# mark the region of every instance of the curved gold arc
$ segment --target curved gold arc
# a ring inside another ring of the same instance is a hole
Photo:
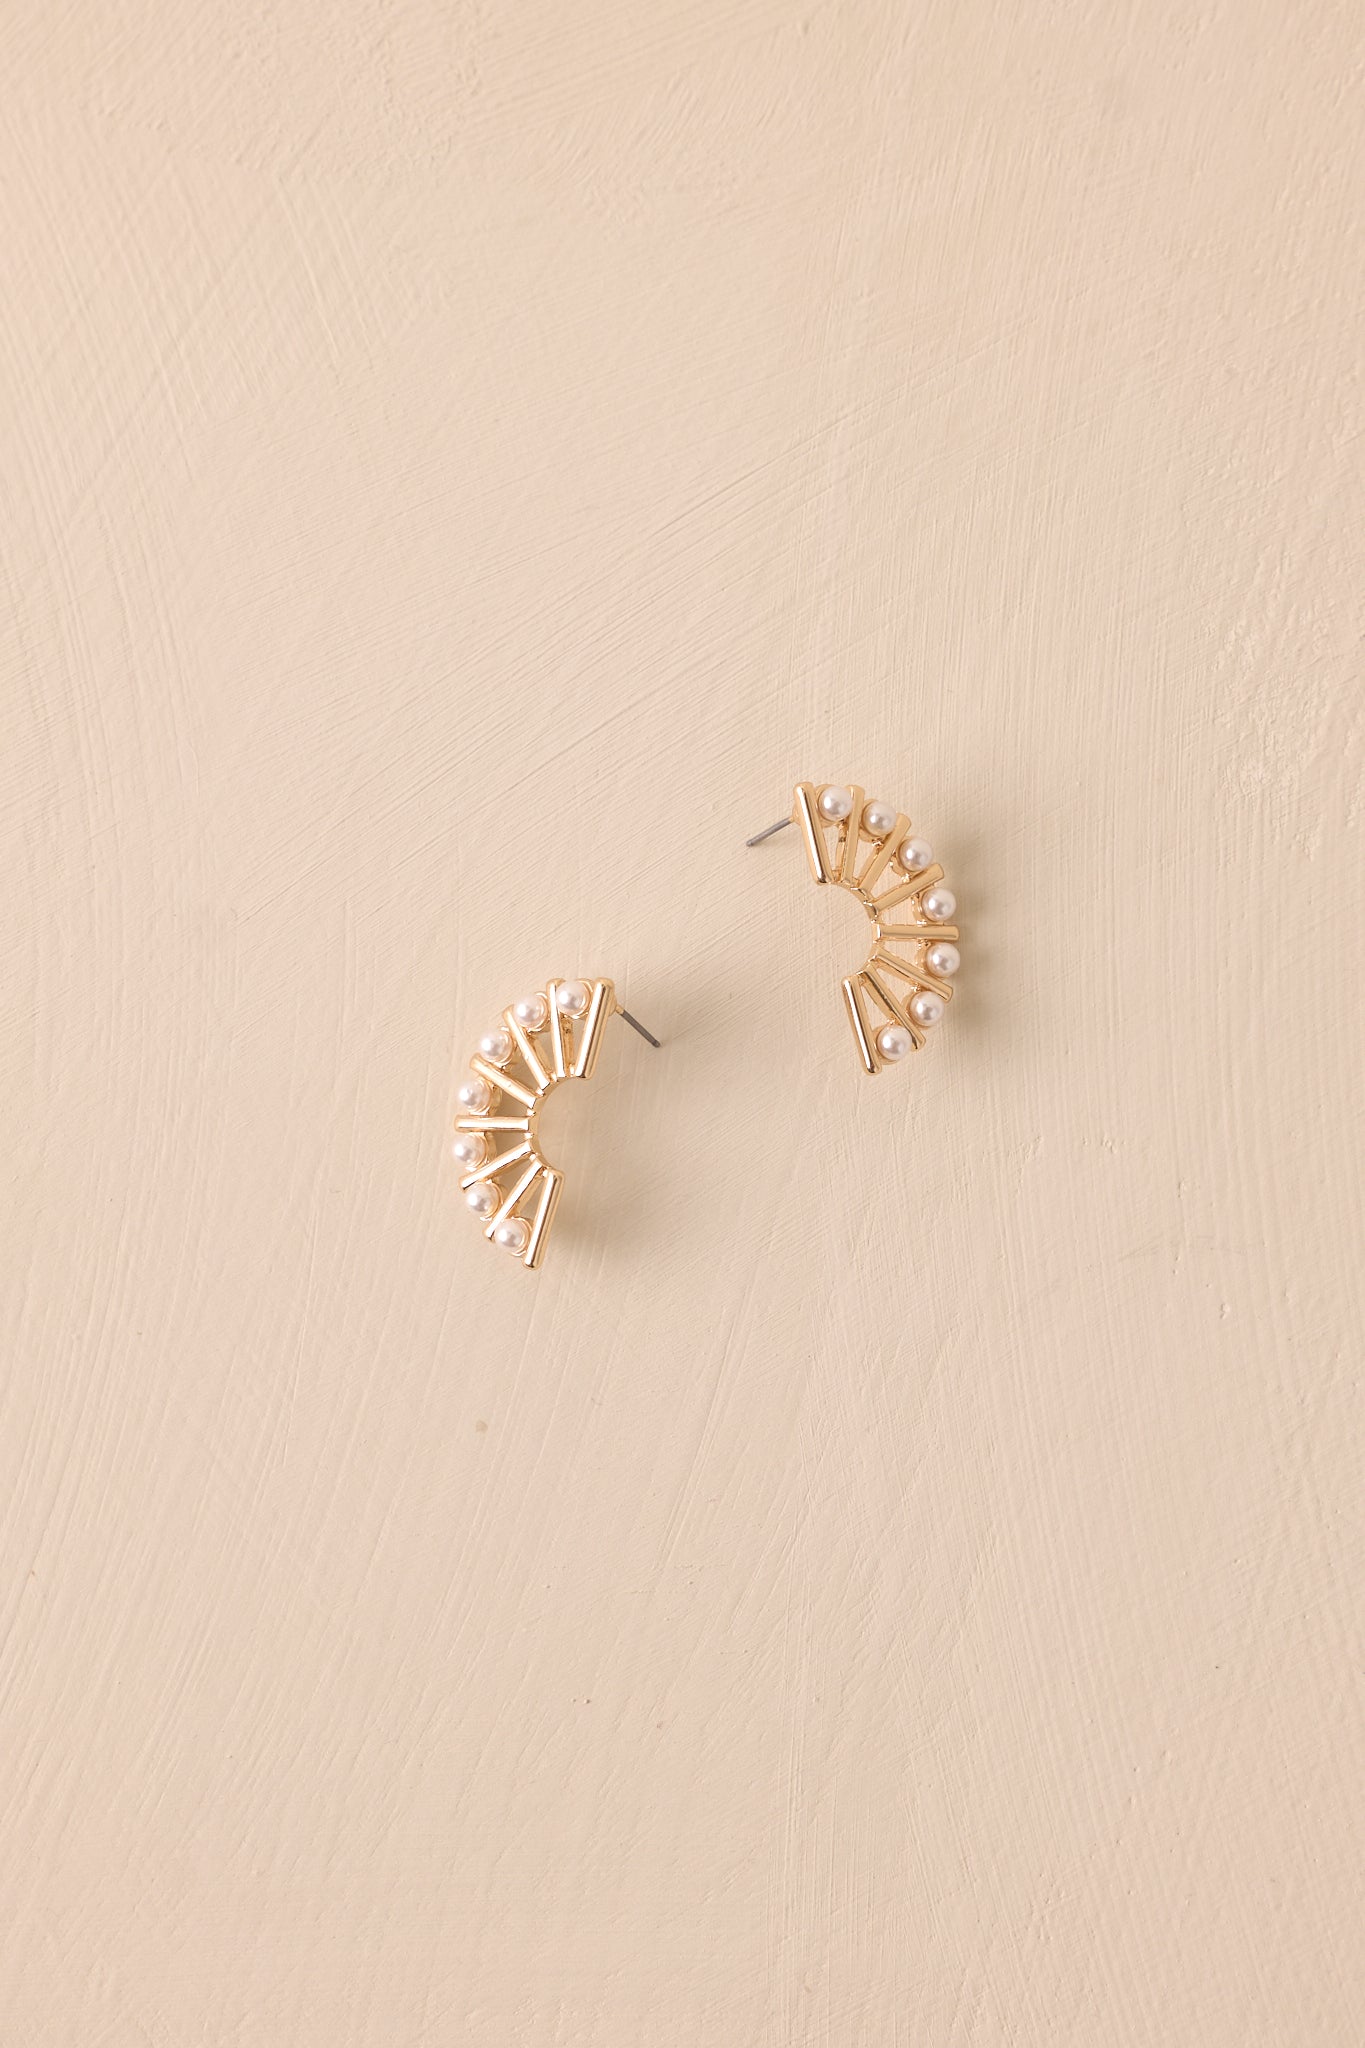
[[[497,1206],[483,1223],[483,1236],[492,1241],[500,1225],[515,1217],[526,1226],[526,1242],[519,1255],[523,1265],[532,1271],[540,1266],[563,1188],[563,1174],[544,1157],[538,1142],[539,1112],[545,1100],[567,1081],[589,1078],[595,1069],[606,1022],[621,1011],[611,979],[583,979],[589,993],[586,1007],[577,1018],[562,1010],[557,999],[563,978],[554,978],[540,992],[546,1008],[544,1024],[533,1028],[518,1018],[512,1005],[503,1012],[502,1024],[513,1049],[502,1066],[479,1055],[470,1062],[472,1071],[487,1083],[492,1097],[485,1112],[463,1114],[454,1119],[457,1131],[482,1134],[493,1148],[483,1162],[460,1179],[462,1192],[486,1182],[497,1192]]]
[[[887,1064],[877,1040],[889,1023],[906,1030],[916,1053],[927,1043],[927,1030],[915,1020],[910,1007],[917,992],[928,989],[948,1003],[953,996],[952,982],[928,969],[925,956],[933,944],[958,940],[957,925],[933,922],[923,914],[922,895],[945,878],[937,861],[911,873],[895,865],[897,852],[911,832],[911,819],[901,811],[883,835],[866,828],[867,798],[861,785],[802,782],[794,788],[791,818],[800,828],[813,880],[845,889],[863,905],[874,930],[866,960],[841,985],[846,1014],[864,1072],[874,1076]],[[846,817],[825,819],[819,805],[827,790],[846,790],[853,801]]]

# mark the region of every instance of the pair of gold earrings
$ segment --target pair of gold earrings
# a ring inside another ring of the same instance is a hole
[[[864,965],[842,982],[843,999],[863,1070],[871,1076],[924,1046],[929,1032],[943,1017],[958,966],[956,902],[928,843],[912,833],[910,818],[853,785],[797,783],[791,813],[746,842],[754,847],[791,823],[799,824],[813,880],[850,890],[863,905],[874,931]],[[660,1042],[621,1005],[610,979],[558,979],[506,1009],[500,1025],[480,1039],[469,1078],[461,1085],[453,1151],[468,1206],[483,1226],[483,1234],[534,1270],[540,1265],[562,1188],[562,1175],[540,1152],[536,1129],[541,1105],[562,1082],[592,1076],[608,1019],[619,1014],[656,1049]]]

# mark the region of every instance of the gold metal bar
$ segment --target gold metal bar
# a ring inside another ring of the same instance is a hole
[[[567,1023],[556,1000],[559,983],[551,980],[547,986],[546,993],[550,1011],[550,1025],[553,1069],[556,1079],[564,1079],[569,1071],[568,1058],[569,1050],[566,1046]]]
[[[865,1071],[874,1076],[880,1069],[881,1061],[863,1011],[861,995],[856,978],[850,977],[843,981],[842,988],[850,1022]]]
[[[839,846],[839,864],[838,879],[843,885],[851,886],[854,882],[860,838],[861,822],[865,799],[865,792],[861,787],[851,786],[853,805],[841,831]]]
[[[895,940],[911,940],[915,941],[930,940],[956,941],[960,935],[956,925],[942,924],[918,923],[903,925],[882,926],[878,920],[878,937],[880,941]]]
[[[891,1019],[916,1035],[919,1031],[901,1001],[888,989],[875,967],[868,963],[862,970],[859,977],[861,984],[882,1007]]]
[[[917,985],[921,978],[919,969],[908,960],[899,958],[875,947],[869,958],[870,963],[895,973]]]
[[[472,1069],[498,1090],[504,1091],[523,1103],[529,1110],[537,1100],[535,1093],[494,1065],[481,1057],[475,1057],[471,1062]]]
[[[485,1132],[506,1130],[529,1131],[530,1117],[502,1117],[490,1115],[476,1116],[471,1115],[458,1117],[453,1128],[462,1131]]]
[[[857,887],[869,892],[910,830],[910,819],[904,814],[898,814],[895,825],[884,841],[874,849],[857,878]]]
[[[826,846],[819,818],[816,793],[812,784],[800,782],[795,789],[795,803],[813,877],[817,884],[826,884],[830,879]]]
[[[950,1000],[953,992],[951,983],[933,974],[926,968],[917,966],[875,948],[870,956],[870,962],[886,971],[895,973],[915,985],[929,988],[941,995],[946,1000]]]
[[[534,1157],[485,1227],[483,1233],[486,1239],[491,1239],[496,1229],[512,1212],[521,1197],[543,1170],[543,1163],[538,1157]]]
[[[528,1139],[486,1162],[461,1180],[461,1189],[466,1190],[477,1183],[495,1176],[503,1168],[527,1156],[533,1150]]]
[[[875,906],[878,913],[891,908],[931,887],[943,878],[943,868],[937,863],[933,863],[877,900]]]
[[[503,1013],[504,1022],[514,1037],[526,1065],[537,1083],[537,1092],[543,1092],[549,1085],[551,1077],[534,1044],[530,1035],[515,1016],[513,1009],[509,1008]]]
[[[583,1023],[575,1057],[571,1071],[575,1077],[590,1077],[595,1068],[604,1027],[614,1007],[614,988],[612,982],[603,980],[594,983],[591,1001]]]
[[[539,1266],[562,1188],[563,1176],[557,1169],[547,1166],[544,1170],[545,1178],[523,1263],[528,1268],[534,1270]]]

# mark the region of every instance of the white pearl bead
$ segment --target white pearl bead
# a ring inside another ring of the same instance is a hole
[[[514,1044],[510,1033],[504,1029],[499,1028],[484,1034],[479,1041],[479,1053],[493,1065],[504,1066],[512,1059]]]
[[[898,851],[897,858],[900,865],[908,872],[915,872],[929,866],[933,860],[933,850],[931,844],[922,838],[910,837],[904,841]]]
[[[945,888],[935,888],[927,893],[922,900],[922,906],[926,917],[935,922],[945,922],[951,919],[956,908],[956,899],[952,891]]]
[[[543,1029],[548,1017],[548,1007],[544,996],[539,994],[517,1001],[513,1014],[526,1031],[534,1032]]]
[[[485,1220],[493,1214],[499,1205],[498,1190],[487,1181],[477,1183],[467,1191],[466,1198],[467,1206],[478,1217]]]
[[[579,980],[569,980],[559,984],[556,991],[556,1003],[559,1010],[570,1017],[580,1017],[588,1009],[591,998],[589,989],[585,983]]]
[[[893,829],[898,815],[890,806],[880,800],[871,800],[865,806],[862,819],[863,827],[870,836],[883,840]]]
[[[913,1042],[909,1033],[902,1025],[889,1024],[879,1032],[877,1040],[878,1051],[886,1061],[899,1061],[911,1051]]]
[[[492,1103],[492,1091],[489,1084],[481,1077],[476,1077],[462,1084],[458,1091],[458,1099],[462,1107],[472,1114],[487,1114]]]
[[[921,990],[913,999],[910,1006],[911,1014],[917,1023],[923,1027],[929,1028],[938,1024],[944,1015],[945,1007],[944,999],[932,990]]]
[[[499,1224],[494,1233],[494,1242],[515,1254],[520,1254],[524,1252],[529,1241],[530,1227],[524,1219],[519,1217],[509,1217]]]
[[[487,1156],[488,1144],[483,1134],[478,1132],[462,1132],[455,1136],[451,1148],[453,1157],[457,1165],[471,1169],[480,1166]]]
[[[829,786],[822,791],[818,800],[818,808],[821,815],[827,822],[840,822],[848,817],[853,807],[853,798],[850,790],[842,786]]]
[[[938,942],[929,949],[926,958],[926,964],[931,972],[943,978],[951,978],[959,969],[961,956],[957,947],[947,942]]]

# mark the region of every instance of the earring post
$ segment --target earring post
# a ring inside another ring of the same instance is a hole
[[[620,1015],[629,1024],[655,1049],[661,1049],[661,1042],[634,1017],[624,1006],[620,1006]]]
[[[791,824],[793,819],[787,817],[776,822],[745,842],[746,847],[752,848]]]

